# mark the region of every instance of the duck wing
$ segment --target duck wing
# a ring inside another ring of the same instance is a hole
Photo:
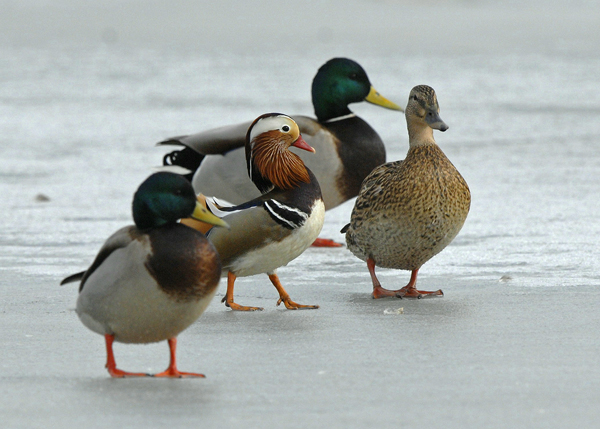
[[[90,267],[85,271],[71,275],[62,280],[60,284],[61,285],[81,280],[80,291],[82,290],[86,280],[115,250],[126,247],[140,234],[138,229],[133,224],[122,228],[117,231],[107,239]]]
[[[168,145],[185,146],[201,154],[206,155],[224,154],[236,148],[243,148],[245,145],[246,135],[252,121],[219,127],[193,134],[171,137],[157,143],[157,145]],[[321,129],[321,125],[314,119],[304,116],[292,116],[299,126],[302,134],[314,135]]]
[[[156,144],[159,145],[176,145],[188,147],[201,154],[207,155],[210,154],[223,154],[234,149],[245,146],[245,142],[246,134],[252,122],[250,121],[233,125],[229,125],[216,128],[185,136],[179,136],[168,138]]]

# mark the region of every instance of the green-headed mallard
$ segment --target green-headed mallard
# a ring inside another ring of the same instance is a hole
[[[221,273],[220,259],[212,244],[198,231],[180,224],[177,220],[190,216],[215,225],[226,226],[225,222],[206,211],[197,201],[193,189],[187,180],[176,174],[161,172],[152,175],[142,183],[134,196],[132,209],[135,225],[124,227],[109,237],[88,269],[64,279],[61,284],[81,280],[76,311],[83,324],[93,331],[105,336],[107,352],[107,370],[112,377],[144,376],[148,374],[126,372],[117,368],[112,347],[113,341],[125,343],[149,343],[168,340],[171,360],[167,370],[154,376],[159,377],[203,377],[202,374],[180,372],[176,366],[176,336],[194,322],[204,311],[216,292]]]

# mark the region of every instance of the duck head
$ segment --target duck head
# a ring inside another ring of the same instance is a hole
[[[299,156],[288,150],[292,146],[315,153],[315,149],[308,145],[301,136],[299,128],[295,121],[289,116],[277,113],[269,113],[259,116],[249,127],[246,138],[246,157],[248,173],[252,181],[262,193],[268,192],[275,187],[284,190],[293,188],[302,182],[309,183],[310,179],[307,169]]]
[[[321,66],[313,80],[312,87],[312,99],[317,119],[322,122],[352,113],[348,107],[350,103],[366,101],[389,109],[403,111],[401,107],[380,95],[371,84],[365,70],[355,61],[345,58],[333,58]]]
[[[146,230],[162,226],[170,223],[174,223],[180,219],[190,217],[214,225],[228,227],[227,223],[210,213],[201,205],[197,203],[196,196],[190,183],[186,179],[179,175],[167,172],[158,172],[147,178],[140,186],[134,195],[132,207],[134,221],[139,230]]]
[[[432,130],[435,129],[444,132],[449,128],[440,117],[439,112],[439,106],[435,91],[430,87],[426,85],[417,85],[411,91],[405,113],[409,131],[409,136],[411,141],[423,140],[423,138],[417,138],[420,133],[433,136]]]

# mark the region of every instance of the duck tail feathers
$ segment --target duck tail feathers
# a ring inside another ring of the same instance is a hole
[[[61,286],[72,282],[81,281],[84,276],[86,272],[87,271],[83,271],[69,276],[63,279],[60,283]]]

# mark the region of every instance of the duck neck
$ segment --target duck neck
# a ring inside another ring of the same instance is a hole
[[[312,88],[312,101],[316,117],[319,122],[323,122],[352,113],[348,106],[349,103],[344,99],[343,94],[334,91],[331,86],[315,78]]]
[[[264,140],[256,140],[249,163],[249,173],[252,180],[262,194],[269,191],[274,187],[285,190],[294,188],[303,182],[308,184],[310,180],[306,167],[299,156],[280,145],[270,144],[267,138]]]
[[[408,125],[409,142],[410,148],[415,147],[427,145],[435,145],[436,143],[433,136],[433,129],[426,125],[420,124],[415,124],[413,123]]]
[[[138,229],[143,231],[162,226],[168,223],[168,221],[157,216],[155,212],[150,208],[146,202],[139,200],[134,200],[133,205],[133,216],[135,225]]]
[[[315,114],[319,122],[325,122],[330,120],[336,118],[352,114],[351,110],[349,109],[347,105],[341,105],[336,103],[332,103],[320,102],[321,103],[314,102],[314,108]]]

